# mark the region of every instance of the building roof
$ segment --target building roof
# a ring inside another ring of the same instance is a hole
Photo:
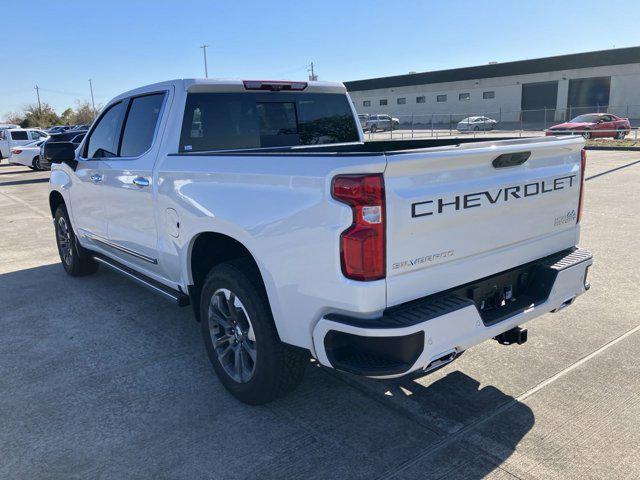
[[[640,47],[629,47],[541,58],[445,70],[418,73],[351,81],[344,83],[348,91],[358,91],[428,84],[528,74],[575,69],[636,63],[640,63]]]

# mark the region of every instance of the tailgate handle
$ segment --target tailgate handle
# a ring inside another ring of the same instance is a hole
[[[531,154],[530,150],[523,152],[516,152],[503,154],[495,158],[492,163],[495,168],[501,168],[521,165],[527,161]]]

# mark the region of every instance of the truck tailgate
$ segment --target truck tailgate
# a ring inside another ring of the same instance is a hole
[[[537,259],[576,245],[579,237],[577,218],[581,178],[581,137],[524,139],[486,142],[408,152],[388,153],[385,174],[387,253],[387,305],[391,306],[467,283]]]

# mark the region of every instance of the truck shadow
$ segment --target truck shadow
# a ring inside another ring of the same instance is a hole
[[[46,183],[49,182],[49,177],[44,177],[46,178],[37,178],[33,179],[21,180],[10,181],[0,182],[0,187],[3,186],[12,186],[30,184],[42,183]]]
[[[393,478],[438,478],[446,472],[456,478],[475,479],[484,478],[504,464],[516,450],[517,446],[535,424],[534,412],[527,405],[492,385],[485,385],[461,371],[454,370],[435,381],[430,381],[429,375],[415,374],[403,378],[390,380],[377,380],[363,379],[331,371],[330,375],[339,375],[343,380],[396,411],[437,434],[438,439],[418,453],[415,457],[392,469],[386,474]],[[425,475],[426,470],[433,473]]]
[[[91,477],[96,468],[112,478],[199,477],[206,471],[218,478],[440,478],[447,475],[462,478],[481,479],[500,467],[511,455],[535,422],[532,410],[509,395],[456,370],[429,384],[426,378],[412,377],[391,381],[378,381],[348,376],[321,368],[311,361],[302,385],[288,396],[261,408],[244,405],[232,398],[213,375],[200,336],[200,329],[189,309],[173,307],[141,287],[102,269],[95,275],[79,279],[66,276],[59,263],[0,274],[0,354],[1,402],[17,415],[1,415],[9,457],[25,459],[12,467],[12,478],[46,477],[45,470],[54,468],[61,475]],[[227,465],[210,452],[222,448],[226,459],[242,451],[242,462]],[[174,465],[167,458],[180,458]]]

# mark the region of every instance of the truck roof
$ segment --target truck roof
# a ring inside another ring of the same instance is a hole
[[[147,92],[154,89],[165,88],[169,86],[173,86],[177,89],[182,89],[188,92],[241,92],[248,91],[244,82],[257,82],[287,84],[298,84],[303,83],[307,86],[299,92],[310,93],[346,93],[346,89],[342,82],[338,82],[285,80],[241,79],[199,78],[190,78],[186,79],[174,79],[143,86],[123,93],[114,98],[114,100],[125,97]]]

